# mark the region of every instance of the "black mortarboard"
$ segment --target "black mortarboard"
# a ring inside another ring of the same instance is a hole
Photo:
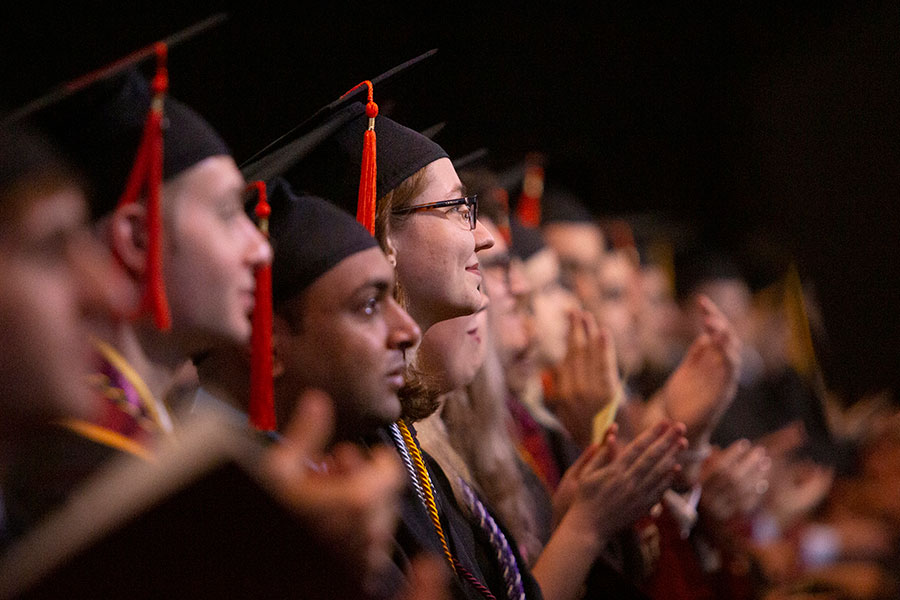
[[[3,122],[17,122],[27,118],[46,131],[74,164],[87,177],[91,194],[92,213],[96,217],[109,213],[118,205],[144,200],[146,208],[147,262],[143,275],[145,288],[139,311],[149,311],[157,328],[166,330],[172,325],[162,274],[162,219],[160,202],[162,181],[177,175],[202,160],[211,156],[229,154],[228,149],[212,128],[198,115],[179,102],[165,99],[168,89],[168,47],[222,21],[223,17],[215,16],[63,86],[6,117]],[[156,56],[156,69],[152,82],[148,82],[135,71],[137,62],[148,56]]]
[[[541,214],[541,226],[556,222],[596,222],[595,218],[582,201],[574,194],[562,188],[548,184],[545,188],[542,201]]]
[[[318,278],[346,258],[361,251],[377,246],[375,239],[352,216],[319,197],[295,194],[288,182],[279,177],[267,183],[269,205],[272,209],[269,218],[269,233],[274,252],[272,271],[273,300],[276,305],[298,295]]]
[[[151,91],[148,81],[136,71],[130,71],[97,88],[69,98],[37,115],[36,120],[53,138],[74,164],[86,174],[93,189],[91,204],[93,216],[101,217],[116,207],[124,191],[135,160],[151,101]],[[211,126],[191,108],[170,97],[165,99],[163,137],[163,180],[170,179],[206,158],[217,155],[230,155],[229,149]]]
[[[356,214],[362,161],[364,134],[368,125],[364,104],[357,102],[343,108],[312,132],[312,136],[328,130],[328,135],[300,161],[282,174],[296,188],[328,199],[351,214]],[[449,156],[440,146],[423,135],[381,115],[377,120],[376,128],[378,139],[376,197],[381,198],[417,171],[434,161]],[[245,174],[255,177],[258,173],[251,165],[245,169]]]
[[[361,102],[344,109],[355,114],[352,118],[284,176],[299,189],[327,198],[348,212],[355,214],[357,206],[357,194],[363,146],[363,137],[368,121]],[[423,167],[441,158],[449,158],[447,153],[437,144],[423,135],[384,116],[378,118],[376,128],[378,139],[376,197],[381,198]]]
[[[511,238],[510,253],[524,261],[546,248],[546,244],[540,231],[530,227],[526,227],[515,217],[511,217],[510,222]]]
[[[81,168],[94,192],[91,210],[97,217],[113,209],[125,190],[125,183],[132,168],[151,105],[151,85],[137,71],[137,64],[153,56],[157,57],[157,76],[167,83],[165,64],[168,49],[220,24],[227,18],[224,14],[216,14],[155,43],[140,49],[103,67],[58,87],[49,93],[3,116],[0,124],[7,125],[29,122],[45,131],[77,168]],[[231,153],[216,133],[195,111],[168,96],[164,102],[163,141],[163,180],[173,177],[203,159],[214,155]]]
[[[269,179],[275,176],[284,176],[296,189],[326,198],[352,214],[356,214],[360,184],[364,139],[369,122],[365,105],[358,101],[354,87],[354,93],[343,96],[320,110],[292,131],[253,156],[241,169],[247,179]],[[383,116],[377,116],[375,127],[377,138],[377,164],[376,197],[381,198],[421,168],[440,158],[448,157],[447,153],[437,144],[424,135]],[[433,55],[437,51],[433,50],[393,68],[370,82],[375,85]]]

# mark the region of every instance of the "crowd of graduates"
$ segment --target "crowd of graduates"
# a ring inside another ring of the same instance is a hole
[[[152,47],[150,77],[131,64],[45,103],[0,116],[0,390],[1,596],[58,597],[543,598],[893,598],[898,596],[900,419],[887,397],[873,396],[847,406],[825,387],[814,356],[822,337],[813,294],[792,265],[753,288],[736,260],[694,247],[683,248],[671,223],[598,218],[544,169],[543,157],[523,151],[521,163],[503,173],[450,155],[434,140],[379,113],[377,83],[365,82],[309,118],[239,168],[221,138],[199,114],[167,94],[165,45]]]

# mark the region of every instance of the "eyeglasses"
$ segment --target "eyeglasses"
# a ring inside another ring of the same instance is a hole
[[[477,194],[472,196],[429,203],[425,204],[394,209],[391,214],[396,215],[402,215],[420,211],[449,207],[453,209],[444,213],[449,218],[456,216],[462,225],[466,226],[470,230],[475,230],[477,222]]]

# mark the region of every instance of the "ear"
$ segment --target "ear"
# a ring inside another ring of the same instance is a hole
[[[391,235],[389,234],[385,236],[384,247],[384,252],[387,259],[390,264],[395,269],[397,265],[397,257],[398,253],[395,245]]]
[[[108,226],[108,234],[112,251],[132,277],[140,278],[146,269],[147,255],[146,209],[141,203],[132,203],[118,207],[111,216]]]

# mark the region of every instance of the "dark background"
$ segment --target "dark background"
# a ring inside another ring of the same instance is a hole
[[[5,3],[0,96],[9,107],[19,105],[66,81],[223,9],[230,15],[226,24],[170,51],[172,93],[196,107],[224,134],[239,162],[350,87],[430,48],[440,48],[436,59],[375,94],[384,111],[416,129],[446,123],[437,139],[454,157],[487,147],[487,164],[500,169],[516,164],[530,150],[546,153],[548,182],[562,183],[580,193],[600,217],[652,213],[676,219],[695,230],[705,245],[735,252],[760,282],[771,276],[770,259],[795,258],[804,277],[815,285],[828,334],[828,352],[823,354],[828,380],[851,399],[868,390],[898,386],[900,269],[900,8],[896,3],[819,2],[801,3],[602,3],[589,11],[465,5],[328,4],[299,8],[217,2],[88,2],[66,7],[29,5],[20,11]]]

